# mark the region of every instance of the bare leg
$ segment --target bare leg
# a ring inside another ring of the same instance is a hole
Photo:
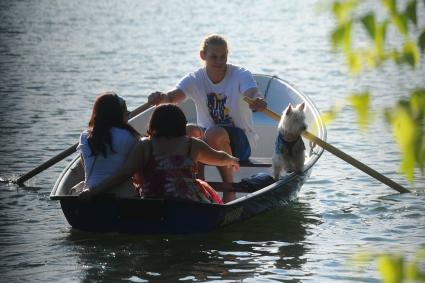
[[[215,127],[207,130],[205,134],[205,141],[213,148],[217,150],[222,150],[230,154],[233,154],[230,145],[230,139],[225,129],[219,127]],[[227,186],[225,187],[229,190],[232,190],[233,176],[233,172],[232,168],[227,168],[226,166],[217,167],[223,181]],[[225,203],[233,200],[236,198],[236,194],[233,192],[228,192],[224,191],[223,194],[223,202]]]

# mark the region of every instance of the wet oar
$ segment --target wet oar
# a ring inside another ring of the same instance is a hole
[[[50,167],[62,160],[64,159],[75,152],[78,145],[78,143],[76,143],[59,154],[50,159],[39,166],[24,174],[14,181],[16,183],[19,185],[23,185],[24,182],[31,178]],[[151,107],[150,103],[146,102],[146,103],[140,106],[131,112],[130,113],[130,117],[134,117],[136,115],[147,110]]]
[[[381,182],[385,184],[391,188],[401,193],[409,193],[410,191],[399,184],[386,177],[375,170],[371,168],[347,154],[328,143],[319,138],[308,131],[304,131],[303,136],[307,139],[318,145],[327,151],[331,153],[355,167]],[[266,109],[262,111],[276,121],[280,121],[281,116],[274,112],[266,108]],[[254,101],[249,98],[245,97],[244,100],[250,104]]]
[[[59,154],[50,159],[39,166],[26,173],[18,178],[15,182],[19,185],[23,185],[24,182],[29,179],[60,161],[67,157],[76,151],[76,147],[78,146],[78,143],[76,143]]]

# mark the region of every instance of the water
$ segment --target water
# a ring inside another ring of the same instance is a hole
[[[197,52],[201,37],[210,32],[224,33],[230,40],[230,62],[245,66],[256,73],[275,74],[293,83],[310,96],[322,112],[340,100],[348,93],[365,89],[374,91],[373,103],[376,119],[367,133],[358,132],[352,109],[343,108],[337,120],[328,127],[328,141],[394,180],[412,189],[415,193],[401,195],[328,153],[324,154],[315,167],[311,178],[303,187],[297,201],[288,206],[212,233],[187,236],[140,236],[109,234],[104,235],[79,232],[70,228],[63,215],[59,203],[48,199],[50,190],[69,158],[31,179],[21,188],[13,184],[0,183],[0,272],[2,282],[118,282],[202,282],[206,281],[225,282],[380,282],[375,266],[353,267],[350,262],[353,255],[360,251],[395,251],[411,258],[414,252],[425,245],[425,179],[418,173],[415,185],[410,185],[398,171],[400,157],[389,128],[382,120],[381,110],[414,87],[423,84],[424,67],[414,72],[405,67],[397,68],[388,63],[380,72],[369,72],[357,79],[347,75],[342,56],[331,53],[328,37],[333,24],[329,15],[316,13],[316,1],[142,1],[5,1],[0,2],[0,176],[4,179],[16,178],[75,143],[87,123],[94,98],[101,90],[114,90],[126,97],[130,108],[142,105],[151,91],[171,89],[179,78],[200,65]]]

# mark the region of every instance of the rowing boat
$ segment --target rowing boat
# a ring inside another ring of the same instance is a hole
[[[296,198],[300,189],[310,176],[313,167],[323,153],[323,149],[305,140],[306,150],[306,158],[302,172],[288,172],[277,181],[268,179],[270,173],[271,159],[274,149],[274,143],[277,133],[277,122],[262,112],[254,112],[253,117],[255,128],[259,138],[256,148],[248,162],[241,163],[241,168],[235,175],[232,190],[236,192],[236,199],[223,205],[202,203],[179,199],[165,198],[126,198],[108,194],[100,195],[88,202],[84,202],[70,192],[72,187],[84,179],[84,172],[78,155],[66,167],[57,180],[50,195],[51,199],[60,201],[61,208],[67,220],[72,227],[83,231],[152,234],[180,234],[205,232],[249,218],[274,208],[285,205]],[[290,103],[295,105],[305,101],[306,107],[306,120],[309,131],[321,139],[326,141],[326,130],[321,120],[319,112],[315,105],[306,95],[291,84],[275,76],[263,75],[254,75],[260,91],[267,102],[269,110],[279,113]],[[153,107],[130,120],[130,124],[141,133],[145,133],[147,124],[152,113]],[[207,166],[205,173],[206,180],[219,192],[223,191],[224,186],[215,167]],[[186,115],[188,121],[196,123],[196,111],[193,101],[187,100],[180,105]]]

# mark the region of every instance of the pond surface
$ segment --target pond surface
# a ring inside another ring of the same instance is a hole
[[[359,132],[352,109],[344,106],[337,119],[328,128],[328,142],[348,153],[397,182],[412,189],[414,193],[401,195],[341,160],[325,152],[315,167],[311,177],[303,187],[297,200],[289,205],[238,224],[208,234],[177,236],[134,236],[114,234],[91,234],[72,230],[63,215],[59,203],[49,199],[50,190],[69,158],[29,180],[26,187],[19,187],[14,184],[0,183],[0,273],[4,282],[278,282],[380,282],[375,266],[352,266],[351,259],[358,251],[398,252],[410,258],[420,248],[425,248],[425,178],[419,174],[413,186],[398,172],[401,158],[388,125],[383,122],[382,109],[424,82],[424,65],[414,73],[407,67],[384,66],[380,72],[368,72],[357,78],[349,77],[342,56],[331,52],[329,34],[334,24],[329,14],[317,12],[317,1],[131,1],[27,1],[6,1],[0,2],[0,178],[12,179],[32,169],[76,142],[80,133],[86,126],[95,97],[103,90],[113,90],[126,97],[130,110],[144,103],[148,94],[154,91],[171,89],[180,77],[200,66],[198,47],[203,36],[214,31],[228,36],[231,50],[229,62],[246,67],[255,73],[276,75],[294,84],[311,98],[321,111],[328,110],[350,93],[367,89],[374,93],[372,101],[375,117],[367,133]]]

